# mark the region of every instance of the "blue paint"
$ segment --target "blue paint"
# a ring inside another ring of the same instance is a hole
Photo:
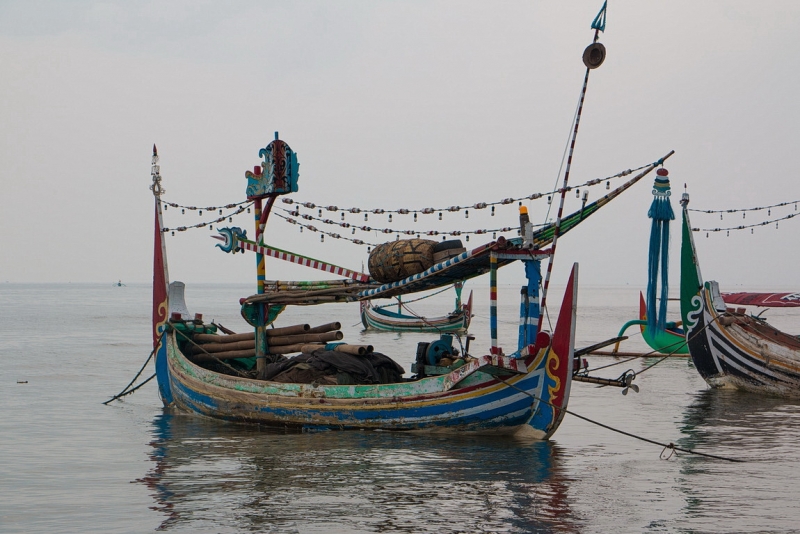
[[[167,358],[167,351],[166,347],[167,343],[165,332],[162,331],[158,349],[156,353],[155,362],[156,376],[159,388],[159,394],[166,407],[173,403],[173,398],[170,383],[170,379]]]
[[[527,286],[524,286],[521,294],[520,315],[520,321],[518,339],[518,350],[522,350],[526,346],[534,343],[536,338],[537,331],[540,312],[539,301],[539,286],[541,279],[541,262],[537,260],[523,260],[527,282]]]

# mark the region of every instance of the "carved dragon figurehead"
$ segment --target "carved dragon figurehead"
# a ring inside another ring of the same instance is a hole
[[[225,244],[218,244],[215,246],[227,253],[233,253],[242,252],[245,250],[238,245],[239,239],[247,239],[246,230],[244,230],[239,227],[230,227],[232,228],[224,227],[217,230],[221,237],[217,237],[217,239],[223,240]]]

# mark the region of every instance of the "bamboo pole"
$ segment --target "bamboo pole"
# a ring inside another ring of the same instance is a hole
[[[341,322],[332,322],[326,324],[315,327],[309,329],[307,333],[323,333],[342,329],[341,328]]]
[[[310,332],[310,326],[307,324],[300,324],[296,325],[278,328],[268,329],[266,332],[268,337],[301,334]]]
[[[286,336],[276,337],[270,337],[268,341],[270,347],[275,347],[288,345],[292,345],[300,343],[312,343],[336,341],[343,339],[343,333],[339,331],[314,334],[306,334]]]
[[[215,334],[196,334],[192,337],[194,341],[200,343],[231,343],[256,339],[254,331],[246,333],[223,336]]]
[[[356,345],[340,344],[335,347],[334,350],[335,351],[341,352],[353,355],[362,355],[369,354],[373,352],[373,346],[369,345]]]

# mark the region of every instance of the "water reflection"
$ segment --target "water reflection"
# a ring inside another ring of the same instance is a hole
[[[150,471],[140,481],[148,486],[156,503],[153,508],[166,516],[158,530],[171,531],[188,530],[298,532],[319,531],[332,532],[468,532],[485,531],[524,532],[579,532],[580,522],[570,510],[569,480],[560,464],[560,447],[550,442],[528,442],[483,437],[449,436],[445,437],[376,432],[337,432],[297,434],[203,420],[196,417],[163,413],[154,418]]]
[[[719,454],[731,455],[749,460],[769,459],[776,451],[775,447],[789,446],[794,449],[793,441],[800,421],[800,400],[760,395],[731,389],[710,389],[695,394],[694,400],[687,408],[684,414],[681,429],[685,435],[680,445],[687,448],[715,449]],[[770,456],[764,456],[764,452],[769,452]]]
[[[795,528],[793,499],[786,499],[786,486],[773,481],[785,480],[800,458],[795,442],[800,422],[800,404],[798,400],[762,396],[735,390],[710,389],[696,394],[693,402],[685,411],[682,422],[683,438],[679,441],[680,446],[727,457],[741,459],[745,463],[733,463],[693,456],[685,457],[678,486],[684,498],[683,520],[694,530],[706,532],[730,532],[733,524],[738,531],[789,531]]]

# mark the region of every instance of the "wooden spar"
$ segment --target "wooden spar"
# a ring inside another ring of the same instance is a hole
[[[574,352],[574,356],[577,357],[582,356],[587,354],[591,354],[600,349],[605,347],[619,342],[629,338],[626,336],[621,336],[619,337],[615,337],[581,349],[576,349]]]
[[[341,328],[341,322],[333,322],[315,327],[308,330],[308,333],[323,333],[342,329]]]
[[[624,380],[614,379],[609,379],[579,375],[573,375],[572,380],[575,381],[583,382],[607,386],[626,387],[629,385]]]
[[[270,337],[268,340],[270,347],[274,347],[288,345],[292,345],[300,343],[312,343],[337,341],[343,339],[343,333],[340,331],[332,331],[328,332],[287,336]]]

